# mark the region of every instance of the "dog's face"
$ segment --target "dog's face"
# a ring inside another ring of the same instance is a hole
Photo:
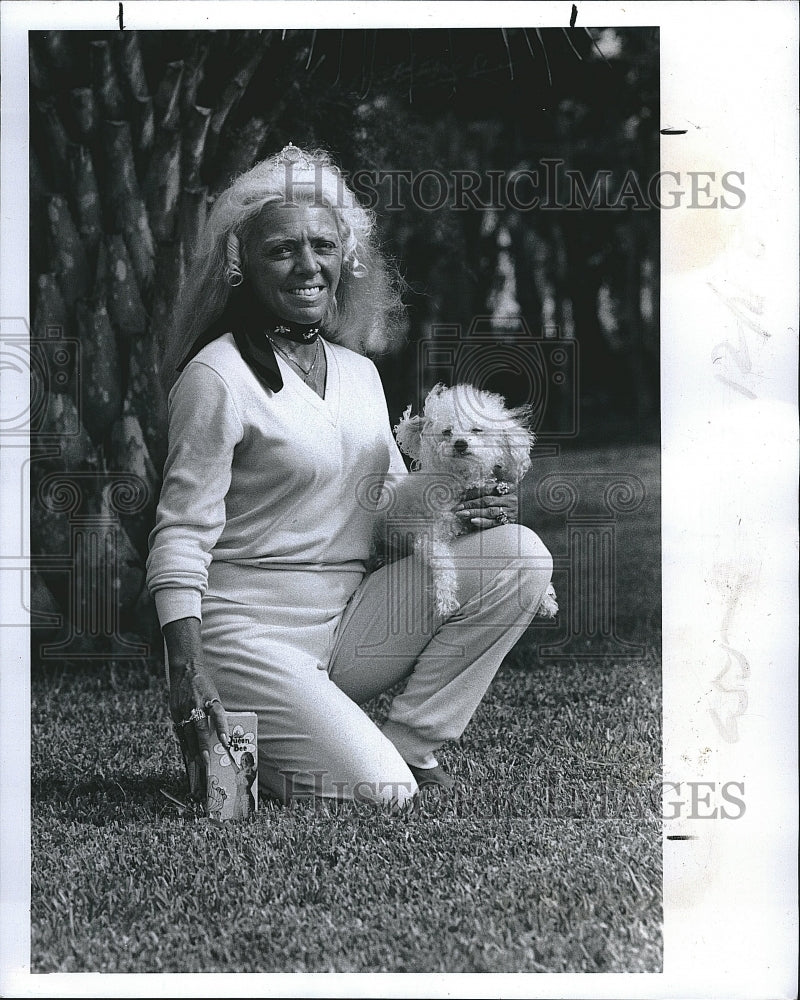
[[[508,409],[502,396],[464,384],[450,388],[440,385],[431,390],[425,402],[422,416],[411,417],[409,406],[396,430],[399,446],[415,459],[415,466],[424,471],[454,473],[467,483],[476,482],[498,475],[511,479],[521,478],[529,468],[533,436],[526,426],[528,408]]]

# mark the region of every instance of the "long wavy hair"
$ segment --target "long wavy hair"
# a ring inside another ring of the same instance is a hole
[[[370,357],[390,352],[402,344],[408,326],[400,296],[402,281],[395,266],[381,251],[375,236],[375,214],[361,205],[328,153],[322,149],[307,150],[289,146],[237,177],[217,199],[207,219],[192,258],[172,316],[162,366],[164,384],[168,390],[177,376],[177,367],[200,335],[221,317],[233,289],[228,279],[230,237],[235,236],[241,249],[241,272],[246,288],[248,263],[243,249],[255,221],[265,205],[275,203],[289,204],[303,202],[328,207],[334,216],[342,243],[343,256],[341,275],[335,298],[323,322],[325,338]]]

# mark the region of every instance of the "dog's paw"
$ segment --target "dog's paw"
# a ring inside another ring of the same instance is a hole
[[[434,601],[436,609],[439,615],[446,616],[455,612],[460,606],[457,596],[457,580],[455,572],[451,567],[434,574]]]
[[[434,601],[437,612],[444,616],[449,615],[459,609],[460,605],[457,596],[457,582],[454,573],[446,573],[434,578]]]
[[[536,617],[549,619],[553,619],[558,615],[559,609],[556,594],[553,586],[550,583],[536,611]]]
[[[452,614],[460,608],[460,604],[454,596],[450,595],[437,594],[435,603],[438,614],[442,616],[447,616]]]

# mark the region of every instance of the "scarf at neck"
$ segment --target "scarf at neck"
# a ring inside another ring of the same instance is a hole
[[[321,326],[290,323],[265,313],[263,306],[241,288],[234,288],[231,293],[227,306],[220,317],[200,334],[177,368],[179,372],[197,355],[202,348],[226,333],[231,332],[242,357],[261,381],[275,393],[283,388],[283,381],[275,354],[268,335],[280,336],[297,343],[308,344],[315,342],[321,331]]]

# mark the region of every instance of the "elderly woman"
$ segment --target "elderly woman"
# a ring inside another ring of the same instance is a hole
[[[226,710],[257,712],[260,783],[284,801],[299,793],[401,805],[425,785],[453,785],[434,755],[441,742],[461,735],[503,659],[524,632],[551,578],[551,557],[535,534],[516,523],[516,495],[470,496],[458,505],[475,529],[454,542],[461,608],[447,619],[432,613],[425,568],[410,554],[367,573],[371,540],[386,515],[364,483],[382,481],[392,491],[393,513],[419,501],[419,477],[408,474],[393,437],[381,380],[368,354],[387,350],[396,334],[399,302],[389,269],[373,242],[371,216],[358,202],[327,155],[289,146],[236,179],[214,204],[181,301],[165,364],[180,372],[169,394],[169,451],[148,563],[148,585],[155,600],[167,650],[170,702],[195,796],[198,749],[195,725],[214,725],[223,743],[227,738]],[[359,705],[406,680],[380,729]],[[488,505],[503,507],[502,526],[482,515]]]

